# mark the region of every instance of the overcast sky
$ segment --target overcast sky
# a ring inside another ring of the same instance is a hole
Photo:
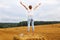
[[[26,13],[26,10],[19,4],[19,0],[0,0],[0,22],[20,22],[20,21],[24,21],[27,20],[26,14],[25,13]],[[39,0],[39,2],[38,2],[38,0],[28,0],[32,2],[33,1],[33,3],[32,4],[35,4],[35,1],[37,3],[41,2],[41,6],[34,12],[34,15],[35,15],[34,20],[37,20],[37,21],[60,21],[60,0]],[[26,4],[29,5],[29,3],[27,2],[27,0],[25,0],[25,1],[23,0],[22,1],[24,1]],[[28,4],[27,3],[28,3]]]

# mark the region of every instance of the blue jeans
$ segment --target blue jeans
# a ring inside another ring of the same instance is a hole
[[[30,30],[30,22],[32,26],[32,31],[34,31],[34,22],[33,18],[28,18],[28,33]]]

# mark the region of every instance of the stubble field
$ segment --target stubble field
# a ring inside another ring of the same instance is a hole
[[[35,26],[35,28],[34,33],[32,33],[32,29],[31,27],[30,32],[27,32],[27,27],[22,27],[24,26],[20,27],[8,28],[0,28],[0,40],[14,40],[14,37],[17,35],[21,34],[28,35],[28,38],[30,34],[35,34],[42,35],[43,36],[48,40],[60,40],[60,24],[50,24],[48,25],[39,25]]]

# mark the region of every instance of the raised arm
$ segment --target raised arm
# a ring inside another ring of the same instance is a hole
[[[42,4],[40,3],[34,7],[34,11],[35,10]]]
[[[20,3],[27,11],[28,9],[21,1]]]

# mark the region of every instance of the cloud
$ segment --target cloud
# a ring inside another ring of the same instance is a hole
[[[41,0],[42,3],[51,4],[51,5],[56,4],[59,2],[56,0]]]
[[[19,1],[20,0],[0,0],[0,22],[17,22],[27,20],[26,14],[25,16],[26,10],[24,8],[20,6]],[[38,20],[43,21],[41,20],[45,21],[47,21],[51,20],[49,21],[56,20],[56,21],[60,20],[60,0],[41,0],[41,4],[42,6],[37,10],[36,11],[34,14],[35,15],[34,20]],[[36,2],[37,0],[34,1]],[[36,15],[36,13],[37,13],[37,14]],[[37,17],[37,15],[38,15],[38,16]],[[57,15],[57,16],[56,17],[56,15]]]
[[[45,4],[43,4],[43,6],[40,8],[40,11],[38,15],[38,18],[37,19],[41,21],[60,21],[60,3],[59,3],[60,1],[59,2],[57,0],[47,0],[47,1],[44,1]],[[39,18],[39,19],[38,18]]]
[[[1,3],[0,3],[0,8],[9,8],[11,7],[5,4]]]
[[[0,22],[19,22],[20,21],[20,17],[16,16],[15,18],[15,16],[11,16],[1,13],[0,18]]]

